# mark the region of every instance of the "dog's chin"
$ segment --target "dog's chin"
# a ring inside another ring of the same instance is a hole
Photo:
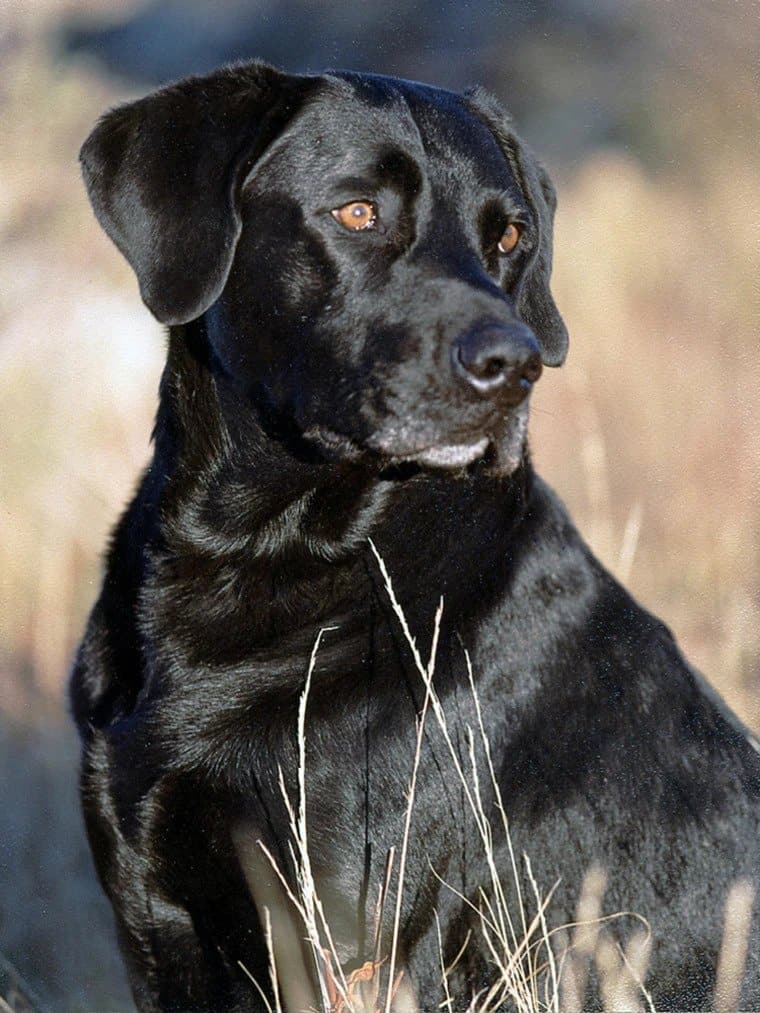
[[[495,477],[506,477],[516,471],[524,457],[527,432],[528,406],[526,403],[489,426],[487,430],[465,439],[452,439],[448,438],[419,441],[422,445],[411,447],[395,433],[391,435],[377,434],[368,441],[369,445],[384,456],[391,465],[397,463],[412,464],[426,470],[461,475],[475,472],[488,474]]]
[[[435,439],[414,441],[402,438],[406,435],[393,429],[390,433],[378,432],[361,442],[323,426],[315,426],[304,432],[304,436],[327,460],[353,462],[364,461],[385,472],[399,470],[404,474],[411,468],[458,475],[481,471],[496,477],[507,477],[519,467],[524,455],[527,430],[527,410],[518,409],[503,419],[487,433],[473,436],[468,439]]]
[[[407,453],[388,454],[389,457],[418,464],[422,467],[437,470],[459,470],[470,466],[485,459],[490,446],[490,439],[485,436],[474,442],[468,443],[434,444],[420,450]]]

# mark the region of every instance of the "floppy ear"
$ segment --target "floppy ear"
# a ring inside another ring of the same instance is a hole
[[[136,272],[143,300],[160,322],[179,325],[197,317],[218,298],[226,282],[241,229],[239,198],[242,183],[258,156],[299,107],[316,79],[291,77],[261,63],[222,69],[208,76],[187,79],[111,111],[102,118],[81,149],[80,159],[87,190],[98,221]]]
[[[523,274],[516,295],[516,305],[521,317],[533,330],[539,342],[544,364],[551,366],[561,366],[566,356],[568,344],[567,329],[554,302],[550,287],[552,256],[552,233],[556,199],[555,191],[546,171],[528,147],[512,129],[509,115],[493,97],[481,88],[475,88],[465,94],[472,110],[491,130],[507,158],[534,216],[538,230],[538,243]]]

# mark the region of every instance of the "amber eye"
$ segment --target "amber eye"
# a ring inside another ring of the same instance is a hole
[[[498,250],[504,254],[509,254],[516,248],[521,236],[521,230],[514,224],[509,224],[503,234],[498,244]]]
[[[369,201],[352,201],[330,212],[337,222],[349,231],[361,231],[370,229],[375,226],[377,218],[377,207]]]

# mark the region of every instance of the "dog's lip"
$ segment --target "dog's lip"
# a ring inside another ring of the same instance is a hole
[[[436,444],[408,454],[396,455],[402,460],[410,460],[429,467],[438,468],[462,468],[482,458],[488,449],[490,441],[488,437],[484,436],[476,442],[468,444]]]
[[[460,469],[468,466],[485,456],[491,444],[491,436],[481,435],[476,439],[465,442],[440,442],[408,447],[389,439],[370,439],[367,444],[371,450],[394,462],[413,462],[422,466],[437,469]]]
[[[429,468],[452,469],[463,468],[484,457],[490,446],[491,438],[485,435],[469,442],[458,442],[429,444],[418,447],[405,447],[387,439],[371,438],[361,444],[353,438],[324,426],[317,426],[309,429],[303,434],[309,441],[317,443],[327,450],[339,452],[343,456],[354,458],[363,453],[369,452],[397,462],[413,462]]]
[[[355,460],[365,454],[365,448],[352,437],[322,425],[317,425],[309,428],[302,433],[303,437],[309,442],[317,445],[329,454],[336,454],[343,459]]]

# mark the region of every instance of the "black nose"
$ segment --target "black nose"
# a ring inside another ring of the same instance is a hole
[[[532,386],[540,377],[542,370],[541,355],[535,336],[525,324],[517,323],[512,325],[492,324],[481,326],[460,336],[452,345],[452,363],[456,374],[473,389],[482,395],[491,395],[514,405],[520,403],[530,391]]]

